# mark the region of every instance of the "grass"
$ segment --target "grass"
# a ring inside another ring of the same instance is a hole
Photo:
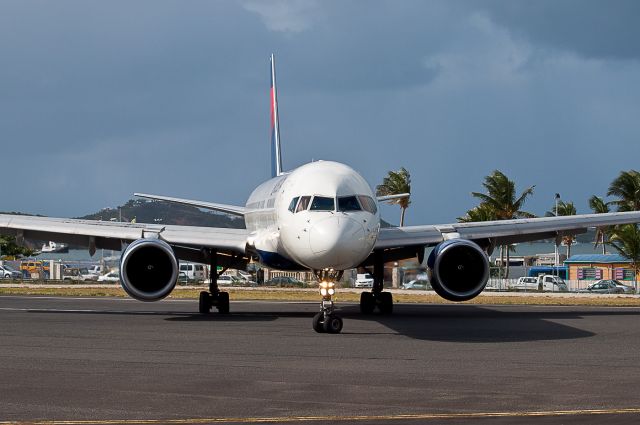
[[[504,296],[500,294],[487,293],[463,304],[498,305],[541,305],[574,306],[578,305],[591,306],[619,306],[640,307],[640,298],[628,296],[582,296],[522,295],[516,295]],[[99,297],[127,297],[126,293],[119,287],[114,286],[94,287],[74,287],[30,286],[28,287],[0,287],[0,295],[66,296]],[[232,300],[303,301],[319,302],[320,298],[317,290],[285,289],[275,288],[225,288]],[[413,293],[394,293],[394,302],[401,303],[443,304],[451,303],[434,294]],[[183,288],[177,287],[168,298],[177,299],[197,299],[202,288]],[[336,302],[359,302],[360,293],[352,290],[338,290]]]

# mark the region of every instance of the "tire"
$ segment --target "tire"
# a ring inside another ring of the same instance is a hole
[[[360,299],[360,310],[362,314],[368,315],[372,314],[375,308],[375,301],[371,292],[362,292]]]
[[[229,296],[228,292],[219,292],[217,295],[217,308],[219,313],[224,314],[228,314],[230,310],[229,305]]]
[[[378,308],[381,314],[388,315],[393,313],[393,300],[391,292],[382,292],[376,295],[380,298],[379,299]]]
[[[312,322],[312,325],[315,332],[320,333],[324,333],[324,324],[323,320],[325,315],[321,312],[314,315]]]
[[[336,334],[340,333],[343,327],[343,323],[342,319],[338,316],[334,315],[330,315],[326,321],[323,324],[324,331],[327,333]]]
[[[211,306],[211,301],[210,297],[211,297],[209,293],[205,291],[201,291],[203,292],[200,292],[199,301],[199,312],[202,314],[207,314],[210,312]]]

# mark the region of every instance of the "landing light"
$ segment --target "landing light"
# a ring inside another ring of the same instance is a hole
[[[319,285],[321,295],[324,297],[329,295],[330,296],[334,295],[335,293],[335,283],[333,282],[322,281]]]

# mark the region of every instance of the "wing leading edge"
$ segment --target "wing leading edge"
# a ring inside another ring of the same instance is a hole
[[[140,193],[134,193],[134,196],[154,200],[158,200],[192,206],[205,209],[213,210],[230,214],[240,216],[244,216],[246,212],[246,208],[238,206],[201,201],[156,195]]]
[[[144,237],[157,237],[169,243],[176,251],[178,258],[189,260],[201,259],[203,249],[214,249],[223,253],[240,255],[244,256],[249,231],[245,229],[239,229],[187,226],[146,224],[142,223],[123,223],[14,215],[0,215],[0,233],[16,236],[18,239],[53,240],[89,247],[90,251],[99,248],[121,250],[123,245]]]
[[[374,249],[386,249],[420,245],[427,246],[432,246],[449,239],[460,238],[476,241],[483,240],[490,240],[492,246],[554,238],[558,236],[583,233],[590,227],[600,227],[640,222],[640,210],[631,212],[624,212],[524,219],[435,225],[395,227],[380,229],[380,234]]]

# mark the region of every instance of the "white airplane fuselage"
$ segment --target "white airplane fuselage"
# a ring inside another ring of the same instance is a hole
[[[334,161],[319,161],[304,165],[290,172],[268,180],[253,191],[246,204],[245,220],[247,228],[252,233],[248,243],[257,252],[261,262],[268,266],[282,269],[343,270],[356,267],[364,261],[372,251],[379,233],[380,220],[376,198],[366,180],[350,167]]]

